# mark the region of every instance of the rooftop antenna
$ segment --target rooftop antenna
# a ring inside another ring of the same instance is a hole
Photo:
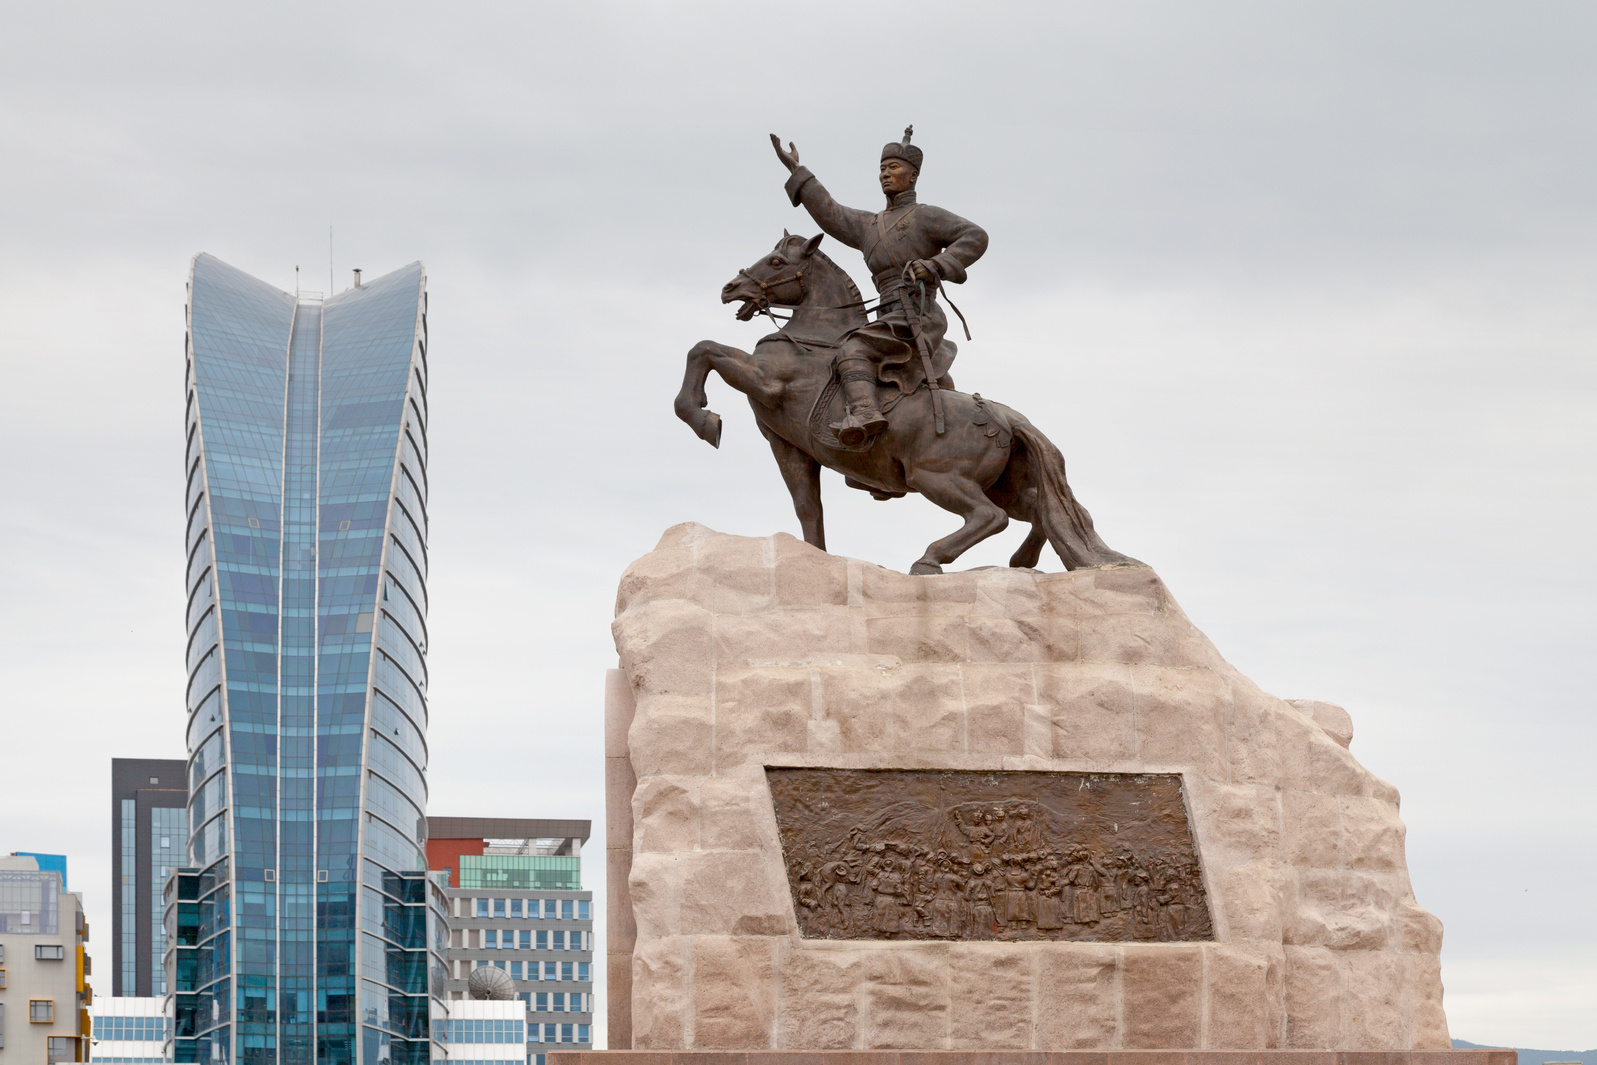
[[[362,268],[354,268],[353,272],[354,288],[359,289],[362,287]]]
[[[298,298],[300,291],[300,265],[295,265],[296,287],[296,298]]]

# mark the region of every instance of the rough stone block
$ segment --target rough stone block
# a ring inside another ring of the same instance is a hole
[[[1425,952],[1401,955],[1405,970],[1405,989],[1407,997],[1403,1005],[1410,1024],[1408,1045],[1417,1050],[1446,1050],[1452,1047],[1448,1024],[1443,1006],[1443,990],[1439,956],[1434,952]],[[1440,930],[1438,921],[1437,937],[1439,948]]]
[[[962,697],[967,719],[968,750],[973,753],[1017,757],[1026,753],[1025,736],[1026,707],[1035,701],[1035,688],[1031,666],[972,665],[961,669]]]
[[[783,607],[846,606],[848,599],[848,561],[816,548],[785,533],[779,533],[772,538],[775,558],[775,586],[777,603]]]
[[[776,667],[757,669],[735,667],[718,671],[715,682],[715,771],[722,772],[749,761],[759,763],[772,752],[801,752],[806,749],[809,723],[814,701],[811,672],[804,668]]]
[[[1207,1048],[1259,1048],[1268,1045],[1272,990],[1268,976],[1272,952],[1262,948],[1248,949],[1222,945],[1207,947]]]
[[[612,627],[624,669],[636,695],[704,696],[710,693],[713,670],[711,634],[715,616],[696,604],[672,599],[638,603],[616,619]]]
[[[1152,667],[1136,667],[1132,671],[1136,703],[1135,715],[1139,758],[1152,766],[1180,766],[1208,780],[1225,783],[1230,776],[1225,763],[1219,727],[1221,706],[1229,700],[1228,685],[1214,673],[1204,670],[1176,670]]]
[[[779,967],[782,1005],[779,1030],[783,1046],[823,1050],[846,1049],[854,1047],[859,1027],[859,989],[865,976],[860,952],[807,946],[801,943],[788,950]]]
[[[632,972],[632,1047],[642,1050],[657,1049],[670,1050],[685,1047],[689,1014],[689,942],[686,937],[656,936],[639,942],[633,951]]]
[[[908,616],[886,616],[869,618],[866,622],[867,648],[870,653],[894,655],[906,662],[930,662],[961,663],[966,660],[968,645],[968,630],[965,620],[960,616],[917,614]]]
[[[1189,798],[1202,833],[1200,842],[1210,862],[1242,864],[1273,861],[1280,857],[1282,817],[1276,790],[1259,786],[1242,786],[1207,783],[1193,788]]]
[[[1033,952],[1023,946],[992,943],[965,943],[952,946],[949,952],[951,1048],[956,1049],[1021,1050],[1032,1046]]]
[[[813,656],[831,653],[847,653],[852,649],[848,616],[843,613],[821,609],[804,609],[748,615],[717,615],[714,633],[714,651],[722,665],[776,665],[805,662]]]
[[[1202,947],[1184,944],[1130,945],[1123,948],[1121,977],[1123,1000],[1123,1039],[1125,1047],[1133,1049],[1196,1049],[1200,1044],[1203,973]]]
[[[680,933],[689,935],[725,933],[741,936],[771,936],[787,934],[791,926],[791,907],[785,883],[775,881],[781,871],[773,868],[759,851],[704,851],[676,856],[683,869],[680,907],[676,927]]]
[[[892,1049],[907,1048],[946,1049],[949,1041],[949,970],[947,949],[939,946],[924,947],[917,943],[922,949],[877,951],[866,954],[866,1009],[864,1043],[868,1049]]]
[[[645,696],[640,701],[629,734],[632,768],[638,780],[659,775],[688,775],[707,774],[713,771],[713,725],[707,697]]]
[[[695,1049],[765,1048],[771,1045],[775,1016],[775,973],[772,941],[762,937],[695,936],[692,946],[693,960],[692,1000]]]
[[[1052,752],[1055,759],[1102,763],[1130,761],[1137,757],[1138,739],[1135,724],[1136,695],[1129,667],[1113,664],[1085,664],[1078,666],[1039,666],[1035,673],[1040,703],[1050,709],[1053,729]]]
[[[1345,709],[1334,704],[1310,700],[1289,700],[1290,705],[1306,716],[1324,731],[1327,735],[1344,748],[1349,747],[1353,736],[1353,726],[1351,717]]]
[[[907,752],[959,752],[966,748],[966,719],[959,666],[953,665],[905,665],[897,673],[890,706],[878,708],[878,714],[885,710],[891,714],[894,749]]]
[[[895,670],[869,669],[826,668],[818,671],[822,693],[822,708],[825,719],[835,722],[841,751],[864,751],[873,752],[891,749],[892,717],[882,711],[891,704],[896,685],[902,683]]]
[[[1407,1046],[1409,1033],[1405,1005],[1406,966],[1404,957],[1395,951],[1341,951],[1339,958],[1343,968],[1343,987],[1346,998],[1343,1016],[1345,1047],[1357,1050],[1384,1050]]]
[[[1266,694],[1244,678],[1232,677],[1230,681],[1230,700],[1221,707],[1225,756],[1232,783],[1277,787],[1282,776],[1277,734],[1277,719],[1284,711],[1282,701]]]
[[[1342,1005],[1344,997],[1342,974],[1334,953],[1327,948],[1286,946],[1285,951],[1284,991],[1286,1007],[1286,1047],[1292,1049],[1333,1049],[1342,1047]]]
[[[1336,868],[1342,865],[1341,841],[1342,837],[1341,806],[1337,796],[1305,791],[1291,790],[1280,793],[1285,861],[1292,865],[1319,868]]]
[[[1352,868],[1393,870],[1406,868],[1404,845],[1406,830],[1394,806],[1378,799],[1359,796],[1340,796],[1339,800],[1341,821],[1343,829],[1342,850],[1344,863]]]
[[[1042,1048],[1068,1050],[1103,1048],[1118,1045],[1118,948],[1108,944],[1049,944],[1036,951],[1038,973],[1037,978],[1036,1045]]]
[[[659,852],[670,853],[695,850],[698,846],[698,805],[692,788],[683,784],[684,780],[692,782],[697,778],[651,776],[640,786],[636,788],[632,797],[635,828],[634,846],[637,853]]]
[[[1262,940],[1280,944],[1283,933],[1283,874],[1279,863],[1267,861],[1240,865],[1222,865],[1211,869],[1210,880],[1214,889],[1214,897],[1211,902],[1220,912],[1225,930],[1224,938],[1229,941]]]

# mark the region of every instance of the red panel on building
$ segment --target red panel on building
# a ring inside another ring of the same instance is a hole
[[[429,871],[449,870],[451,886],[458,886],[459,879],[458,872],[460,855],[483,855],[485,841],[481,839],[439,838],[429,838],[426,847]]]

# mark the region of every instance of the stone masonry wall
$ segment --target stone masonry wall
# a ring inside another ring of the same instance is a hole
[[[1439,968],[1441,923],[1417,905],[1407,875],[1397,791],[1362,768],[1348,751],[1352,725],[1340,707],[1271,697],[1230,666],[1186,618],[1154,571],[1140,566],[1051,573],[996,568],[918,578],[822,552],[786,535],[742,539],[690,524],[675,527],[622,577],[613,629],[626,681],[608,696],[612,897],[611,1010],[620,1009],[610,1044],[645,1049],[916,1049],[1325,1048],[1399,1050],[1449,1047]],[[1137,944],[802,940],[798,933],[763,768],[767,765],[1182,773],[1217,935],[1212,943]]]

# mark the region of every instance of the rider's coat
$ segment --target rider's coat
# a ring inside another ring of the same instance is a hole
[[[988,235],[980,226],[939,207],[917,203],[914,189],[895,195],[886,210],[876,213],[840,205],[806,167],[798,166],[785,185],[793,206],[803,206],[823,231],[845,245],[862,251],[881,301],[876,321],[853,331],[844,338],[842,358],[866,357],[875,364],[879,379],[895,384],[905,393],[914,391],[925,379],[902,300],[919,296],[903,282],[903,269],[919,258],[930,262],[944,282],[963,283],[968,269],[987,249]],[[948,319],[929,287],[922,312],[922,331],[935,353],[934,372],[941,377],[953,360],[954,344],[944,342]]]

